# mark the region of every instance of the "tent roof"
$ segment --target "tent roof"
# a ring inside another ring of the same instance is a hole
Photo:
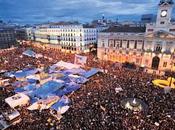
[[[23,54],[24,55],[31,57],[35,57],[36,55],[37,54],[33,51],[28,49],[29,50],[24,51]]]
[[[94,68],[93,68],[87,72],[85,72],[83,76],[86,78],[89,78],[94,75],[98,73],[99,71],[100,73],[100,69]]]
[[[80,68],[80,66],[75,64],[70,63],[62,61],[59,61],[59,62],[55,64],[52,66],[51,65],[51,69],[55,69],[57,67],[63,67],[67,69],[71,69]]]

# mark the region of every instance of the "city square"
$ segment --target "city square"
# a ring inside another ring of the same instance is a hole
[[[121,22],[107,20],[103,14],[100,20],[95,20],[90,23],[81,24],[77,21],[63,21],[21,26],[8,24],[0,21],[0,105],[0,129],[5,130],[174,130],[175,128],[175,20],[172,18],[173,14],[174,4],[173,0],[159,0],[157,7],[157,15],[143,15],[141,21],[137,22]]]

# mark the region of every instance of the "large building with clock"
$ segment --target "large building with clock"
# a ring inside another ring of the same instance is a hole
[[[108,60],[121,63],[128,62],[134,63],[137,65],[147,68],[147,70],[158,70],[163,71],[173,69],[174,71],[175,67],[175,59],[174,61],[175,55],[174,57],[175,49],[175,23],[172,22],[172,14],[174,6],[174,4],[173,0],[161,0],[158,5],[158,9],[156,22],[147,24],[146,27],[140,26],[130,26],[112,27],[104,31],[99,34],[98,45],[98,58],[104,60]]]

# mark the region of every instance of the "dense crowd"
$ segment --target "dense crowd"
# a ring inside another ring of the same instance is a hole
[[[114,63],[98,61],[93,55],[89,53],[90,54],[82,54],[88,57],[87,67],[98,67],[107,70],[107,73],[100,73],[93,77],[77,91],[70,95],[71,102],[71,106],[69,110],[65,113],[60,121],[56,120],[49,112],[49,110],[29,112],[25,107],[21,108],[17,108],[22,116],[22,122],[16,125],[9,128],[9,130],[37,130],[41,129],[45,130],[49,129],[72,130],[132,130],[175,130],[175,92],[173,89],[168,93],[164,93],[163,89],[156,87],[152,84],[152,80],[158,78],[167,78],[165,77],[161,77],[143,72],[135,70],[131,70],[117,66]],[[53,59],[49,60],[43,57],[38,59],[30,58],[22,55],[22,53],[26,48],[30,48],[30,46],[22,46],[17,49],[7,51],[0,53],[0,70],[19,70],[25,68],[26,66],[39,67],[42,65],[46,67],[61,60],[72,62],[74,61],[74,54],[66,54],[54,49],[50,49],[32,48],[35,52],[40,53],[44,56],[50,57]],[[137,98],[142,100],[148,105],[148,109],[147,113],[133,113],[133,111],[124,109],[121,104],[121,101],[126,98]],[[7,88],[0,90],[0,96],[1,100],[0,113],[7,107],[4,101],[5,98],[13,94],[13,92],[8,90],[9,85]],[[115,88],[121,88],[124,90],[116,94]]]

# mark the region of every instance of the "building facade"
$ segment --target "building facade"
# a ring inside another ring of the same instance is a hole
[[[27,40],[31,40],[34,41],[35,39],[35,28],[33,27],[29,27],[24,30],[26,30]]]
[[[119,28],[113,27],[113,30],[111,29],[106,30],[106,31],[99,34],[98,47],[98,54],[97,54],[99,59],[110,60],[116,62],[129,62],[134,63],[137,65],[150,69],[163,71],[167,70],[171,70],[175,68],[174,60],[175,56],[174,57],[175,45],[175,23],[171,23],[172,11],[174,4],[175,3],[171,0],[161,0],[158,6],[159,6],[158,12],[157,15],[156,23],[150,23],[146,25],[146,28],[142,27],[136,27],[134,28],[123,26]]]
[[[10,48],[12,46],[16,44],[16,41],[14,28],[6,26],[2,25],[4,26],[0,26],[0,49]]]
[[[101,33],[100,33],[99,37],[97,54],[99,59],[106,60],[111,60],[111,61],[124,63],[125,62],[133,62],[137,64],[140,64],[142,60],[142,58],[143,52],[142,52],[144,45],[144,34],[145,28],[143,27],[135,27],[124,26],[120,27],[113,27]]]
[[[27,36],[26,29],[24,28],[15,28],[15,36],[17,40],[27,40]]]
[[[32,38],[34,40],[39,42],[53,44],[61,47],[62,50],[70,51],[75,52],[85,52],[89,51],[89,47],[97,43],[97,32],[96,28],[90,26],[86,26],[78,24],[59,25],[53,24],[54,25],[49,25],[37,27],[34,31],[34,36],[31,35],[33,34],[30,28],[28,31],[28,38]],[[29,33],[30,35],[32,37],[29,37]]]

